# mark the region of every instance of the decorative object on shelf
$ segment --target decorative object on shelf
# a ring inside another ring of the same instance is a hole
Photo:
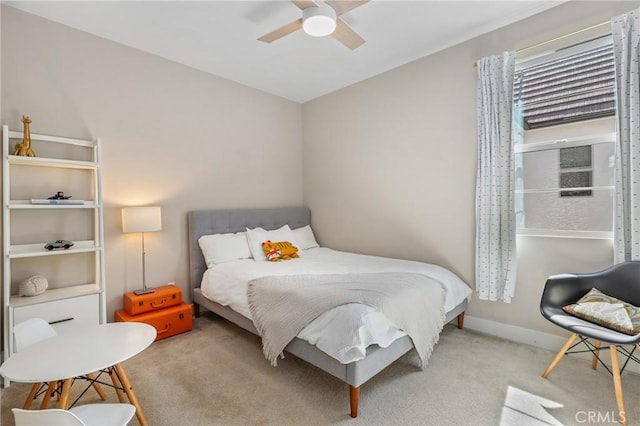
[[[51,196],[46,199],[53,200],[66,200],[71,198],[73,196],[65,196],[64,193],[65,192],[59,191],[57,193],[52,196]]]
[[[48,281],[45,277],[38,275],[29,278],[21,282],[19,286],[19,296],[35,296],[43,293],[47,290],[48,286]]]
[[[142,282],[143,288],[133,292],[138,295],[155,292],[154,288],[148,288],[146,284],[145,265],[145,256],[144,233],[158,231],[162,230],[161,217],[161,207],[126,207],[122,209],[122,220],[123,232],[140,232],[142,235]]]
[[[29,125],[31,122],[30,117],[22,115],[22,121],[24,126],[22,142],[16,145],[11,155],[22,156],[35,157],[35,153],[31,148],[31,142],[30,129]]]
[[[47,243],[44,247],[44,248],[50,251],[56,249],[61,249],[59,248],[68,249],[74,245],[74,243],[70,241],[66,240],[56,240],[58,241]]]
[[[83,205],[85,200],[71,200],[71,196],[65,196],[63,191],[59,191],[55,194],[45,199],[32,199],[31,204],[57,205]]]

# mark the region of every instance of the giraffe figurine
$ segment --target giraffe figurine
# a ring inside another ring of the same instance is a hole
[[[31,144],[30,129],[29,125],[31,122],[30,117],[22,115],[22,121],[24,126],[22,143],[16,144],[12,155],[22,156],[35,157],[35,153],[31,148]]]

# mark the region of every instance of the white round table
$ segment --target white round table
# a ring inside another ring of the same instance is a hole
[[[117,392],[119,400],[123,402],[122,389],[132,404],[136,407],[136,415],[141,425],[147,424],[132,387],[120,363],[145,350],[156,339],[156,329],[148,324],[134,322],[115,322],[67,332],[36,343],[14,354],[0,366],[0,375],[12,381],[26,383],[56,382],[60,380],[65,380],[58,407],[67,410],[72,379],[99,371],[104,370],[110,375]]]

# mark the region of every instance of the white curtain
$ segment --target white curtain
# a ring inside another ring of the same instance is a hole
[[[614,49],[616,77],[617,141],[615,149],[614,242],[615,249],[614,263],[640,259],[640,75],[639,71],[640,49],[640,9],[612,18],[612,33]]]
[[[486,300],[510,302],[515,290],[515,278],[516,256],[514,197],[514,155],[512,138],[513,84],[515,68],[515,52],[504,52],[503,54],[480,59],[477,64],[478,74],[478,163],[476,189],[476,291],[480,299]]]

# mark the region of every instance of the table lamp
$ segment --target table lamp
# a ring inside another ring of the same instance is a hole
[[[139,290],[134,291],[135,294],[139,295],[156,292],[153,288],[148,288],[146,284],[145,267],[145,256],[144,233],[158,231],[162,230],[161,217],[161,207],[126,207],[122,209],[122,222],[123,232],[140,232],[142,235],[142,280],[143,288]]]

